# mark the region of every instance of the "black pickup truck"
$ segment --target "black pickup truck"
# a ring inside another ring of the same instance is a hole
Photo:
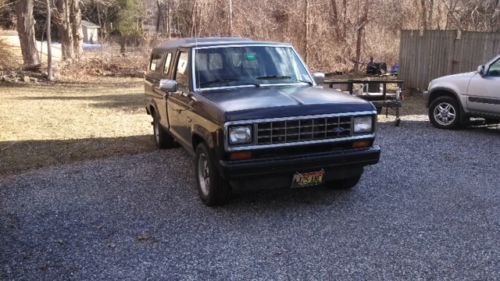
[[[377,111],[371,103],[330,89],[324,89],[316,84],[325,77],[321,73],[311,74],[293,47],[289,44],[272,42],[260,42],[248,39],[218,37],[214,38],[194,38],[170,40],[153,49],[148,71],[145,76],[146,110],[153,118],[154,138],[159,148],[168,148],[179,144],[194,156],[194,171],[201,200],[208,206],[224,204],[230,199],[232,188],[244,189],[274,187],[284,187],[299,188],[324,184],[331,187],[350,188],[356,185],[362,175],[364,166],[378,163],[381,149],[374,144]]]

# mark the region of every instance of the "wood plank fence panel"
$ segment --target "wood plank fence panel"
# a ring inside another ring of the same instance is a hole
[[[401,30],[400,51],[400,79],[404,80],[406,88],[421,90],[425,90],[432,79],[445,75],[477,70],[478,65],[485,63],[494,57],[500,54],[500,33],[462,32],[459,37],[457,31],[425,31],[421,37],[419,30]]]

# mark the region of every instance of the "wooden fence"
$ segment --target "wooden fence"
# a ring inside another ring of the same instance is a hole
[[[404,80],[406,88],[420,90],[425,90],[432,79],[445,75],[464,72],[473,71],[477,69],[478,65],[485,63],[500,53],[500,33],[464,32],[460,34],[456,31],[427,31],[421,36],[419,31],[413,30],[401,30],[400,53],[400,79]]]

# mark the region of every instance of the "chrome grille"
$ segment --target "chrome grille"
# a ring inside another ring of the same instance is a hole
[[[257,145],[281,144],[286,143],[331,139],[346,137],[351,136],[351,129],[352,117],[344,116],[339,117],[305,118],[301,119],[278,121],[258,123],[256,125],[256,141]]]

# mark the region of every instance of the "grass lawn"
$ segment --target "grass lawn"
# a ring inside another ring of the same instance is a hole
[[[0,85],[0,176],[14,174],[31,169],[92,159],[151,151],[155,149],[151,134],[150,117],[145,113],[143,87],[142,79],[120,79],[114,78],[94,82],[73,84],[69,83],[30,85]]]

